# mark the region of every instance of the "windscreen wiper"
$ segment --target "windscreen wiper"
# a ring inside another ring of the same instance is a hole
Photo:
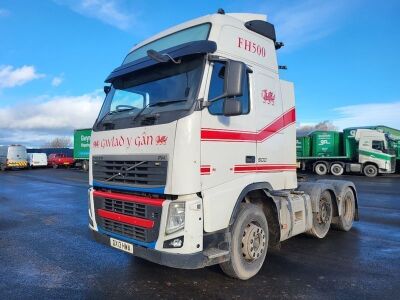
[[[111,115],[115,112],[114,111],[111,111],[107,112],[96,124],[97,129],[102,122],[103,122],[106,117]],[[112,124],[114,123],[110,122],[108,123]]]
[[[148,106],[151,106],[149,107],[160,106],[167,105],[172,103],[185,102],[188,100],[186,99],[180,99],[178,100],[170,100],[160,101],[152,104]]]
[[[144,110],[150,106],[150,103],[149,103],[141,109],[134,117],[132,120],[132,124],[144,111]]]

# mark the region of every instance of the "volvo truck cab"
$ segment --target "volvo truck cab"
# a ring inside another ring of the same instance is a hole
[[[157,263],[172,267],[193,269],[219,263],[226,274],[235,278],[248,279],[257,273],[264,262],[268,248],[278,246],[280,242],[305,231],[318,238],[324,238],[331,226],[348,231],[357,217],[357,199],[354,184],[346,181],[323,181],[298,184],[296,173],[295,105],[293,84],[279,78],[276,50],[283,45],[276,41],[274,26],[266,21],[266,16],[253,14],[229,14],[219,13],[202,17],[171,28],[137,45],[125,58],[122,64],[107,77],[106,98],[93,128],[90,154],[89,225],[95,239],[110,246]]]

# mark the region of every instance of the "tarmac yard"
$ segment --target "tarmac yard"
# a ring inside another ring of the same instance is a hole
[[[400,176],[381,176],[374,179],[358,176],[341,177],[354,181],[358,189],[360,222],[356,222],[352,230],[347,233],[332,230],[324,240],[317,240],[302,234],[283,243],[281,249],[269,251],[265,264],[257,276],[247,281],[239,281],[226,277],[217,266],[196,270],[180,270],[157,265],[94,242],[88,229],[87,202],[87,174],[76,170],[54,169],[40,169],[36,170],[8,171],[0,174],[0,299],[43,298],[61,299],[80,298],[195,298],[220,299],[231,298],[251,299],[260,298],[351,299],[398,299],[400,292]]]

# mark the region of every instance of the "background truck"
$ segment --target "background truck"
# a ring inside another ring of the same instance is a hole
[[[109,85],[104,88],[106,98],[93,128],[91,139],[89,182],[89,226],[96,240],[133,255],[170,267],[192,269],[218,264],[227,275],[245,280],[257,274],[264,262],[269,247],[279,247],[281,242],[301,233],[307,233],[318,238],[324,238],[331,227],[348,232],[358,217],[357,195],[354,184],[348,181],[323,180],[298,184],[296,170],[296,134],[294,92],[293,84],[279,78],[276,50],[283,46],[276,39],[274,26],[266,21],[266,16],[253,14],[225,14],[221,9],[218,14],[204,16],[169,29],[139,44],[127,55],[122,64],[111,73],[106,80]]]
[[[319,175],[325,175],[330,173],[337,176],[341,175],[345,172],[343,171],[361,173],[369,177],[374,177],[381,173],[391,173],[395,172],[396,160],[395,156],[390,153],[389,148],[389,142],[385,134],[376,130],[366,129],[346,129],[342,132],[332,131],[315,131],[306,136],[296,138],[296,150],[297,160],[302,170],[310,170]]]
[[[383,133],[387,136],[388,140],[388,146],[392,155],[393,153],[396,157],[396,166],[397,172],[400,172],[400,130],[392,128],[387,126],[381,125],[378,125],[374,126],[370,126],[356,127],[346,128],[344,131],[349,133],[349,135],[354,136],[357,129],[366,129],[375,130]]]
[[[15,168],[16,169],[27,168],[27,152],[25,147],[21,145],[10,145],[8,146],[0,146],[0,169],[1,171],[5,171],[7,169],[11,169]]]
[[[73,156],[75,160],[75,165],[82,168],[84,171],[88,171],[89,167],[89,162],[90,144],[90,140],[92,129],[78,129],[74,131],[74,145]]]

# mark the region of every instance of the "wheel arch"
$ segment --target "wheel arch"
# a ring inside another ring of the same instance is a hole
[[[238,198],[235,205],[229,222],[229,226],[231,227],[235,221],[237,216],[239,212],[241,203],[251,203],[257,205],[261,207],[266,217],[268,223],[269,235],[269,246],[272,247],[279,245],[280,239],[280,223],[279,212],[280,208],[273,198],[270,194],[273,190],[272,186],[267,182],[259,182],[250,184],[243,189]]]

